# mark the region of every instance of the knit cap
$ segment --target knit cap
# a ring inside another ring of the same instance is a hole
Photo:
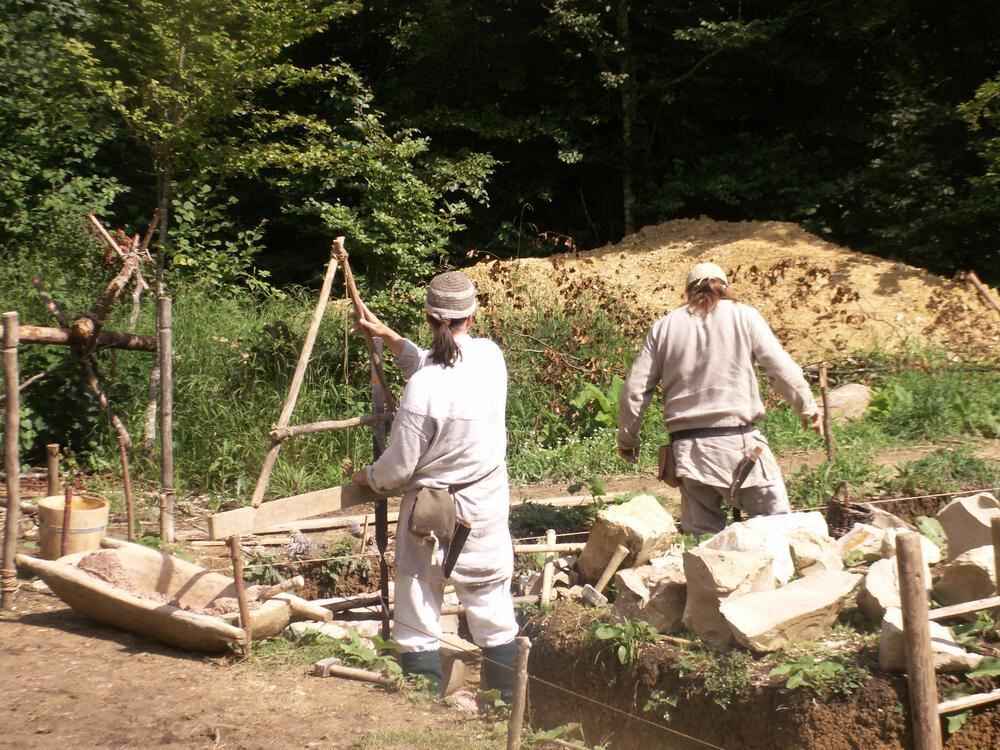
[[[439,321],[451,321],[465,319],[477,310],[476,290],[471,280],[461,272],[455,271],[450,271],[435,276],[429,284],[424,309],[427,314]]]

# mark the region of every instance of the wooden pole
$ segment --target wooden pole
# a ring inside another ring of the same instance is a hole
[[[1000,313],[1000,305],[992,295],[989,290],[980,280],[974,271],[968,271],[966,275],[969,281],[970,281],[990,307],[992,307],[996,312]]]
[[[388,640],[390,636],[389,577],[388,565],[385,556],[388,544],[388,513],[387,498],[381,498],[375,502],[375,529],[376,547],[379,553],[380,596],[382,604],[381,618],[382,622],[381,630],[382,638]],[[382,368],[383,350],[383,342],[381,338],[373,337],[372,342],[370,373],[372,392],[373,415],[379,416],[386,412],[386,391],[382,388],[381,381],[378,375]],[[386,422],[380,421],[373,424],[373,460],[381,456],[385,449],[387,441]]]
[[[572,543],[556,543],[550,544],[547,542],[538,544],[513,544],[513,550],[515,554],[562,553],[580,553],[584,548],[586,544],[582,542]]]
[[[232,564],[234,584],[239,608],[240,624],[246,636],[243,646],[244,657],[249,657],[251,653],[252,627],[249,608],[247,600],[244,579],[243,558],[239,534],[228,537],[228,542]]]
[[[554,574],[554,565],[556,554],[555,552],[547,552],[543,568],[541,589],[540,594],[540,606],[544,608],[550,605],[551,592]],[[553,546],[556,542],[556,533],[554,529],[546,530],[545,541],[546,546]]]
[[[339,420],[331,420],[273,429],[270,434],[272,441],[279,442],[302,435],[333,431],[365,425],[372,425],[382,422],[391,421],[393,415],[389,413],[377,415],[365,415]]]
[[[72,512],[73,492],[71,483],[67,482],[64,487],[64,505],[60,545],[60,557],[66,556],[69,551],[69,546],[70,530],[72,518]]]
[[[20,507],[20,462],[19,447],[20,405],[18,359],[19,316],[17,312],[8,312],[3,314],[3,362],[4,380],[7,397],[5,401],[4,464],[6,473],[7,503],[2,564],[0,568],[0,609],[9,609],[13,604],[13,597],[16,591],[16,577],[15,558],[19,527]]]
[[[914,739],[913,750],[942,750],[942,738],[938,707],[938,700],[934,659],[931,645],[924,566],[921,550],[920,534],[913,532],[898,535],[896,540],[903,622],[906,664],[911,711],[911,723]]]
[[[159,297],[157,301],[158,341],[158,356],[160,371],[160,429],[161,451],[161,493],[162,501],[160,517],[160,527],[161,543],[173,544],[175,537],[174,500],[174,466],[172,421],[173,415],[172,331],[172,300],[167,297]]]
[[[823,429],[826,448],[827,460],[831,462],[835,461],[837,456],[832,429],[832,420],[830,412],[829,399],[828,374],[827,364],[825,362],[820,365],[819,374],[820,384],[823,407]]]
[[[60,462],[60,444],[46,444],[47,460],[47,492],[48,496],[54,496],[59,492],[60,476],[59,466]]]
[[[1000,596],[1000,517],[994,517],[991,521],[991,533],[994,552],[995,568],[997,580],[997,592]]]
[[[517,649],[514,699],[508,724],[507,750],[518,750],[521,746],[521,737],[524,713],[527,695],[528,665],[528,659],[531,646],[530,640],[526,637],[517,637],[515,640]]]
[[[157,339],[153,336],[103,330],[97,334],[95,349],[102,349],[111,348],[150,352],[155,352],[157,347]],[[73,334],[71,329],[67,327],[61,327],[57,328],[28,325],[21,325],[20,330],[20,342],[44,345],[58,345],[69,346],[73,341]]]
[[[338,251],[342,251],[344,238],[339,237],[334,240],[327,269],[316,306],[299,357],[287,396],[275,427],[279,431],[288,426],[303,382],[306,370],[328,302],[334,276],[338,267],[337,257]],[[272,443],[267,453],[251,499],[251,505],[256,508],[263,500],[282,442],[272,438]]]
[[[594,587],[601,594],[612,577],[617,571],[624,560],[631,553],[627,546],[619,544]]]
[[[119,444],[123,483],[123,487],[126,505],[127,525],[127,537],[128,541],[134,541],[135,530],[134,529],[134,511],[126,444],[122,436],[119,436],[118,440]]]

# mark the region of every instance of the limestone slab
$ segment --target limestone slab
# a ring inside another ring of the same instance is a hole
[[[938,512],[937,517],[944,530],[947,538],[947,556],[949,561],[955,559],[967,550],[991,544],[991,519],[1000,516],[1000,503],[991,493],[980,493],[975,495],[954,499]]]
[[[728,645],[732,638],[731,630],[719,611],[720,600],[738,594],[773,590],[775,586],[771,556],[763,551],[720,551],[702,547],[697,547],[683,554],[683,568],[687,583],[687,597],[682,620],[683,625],[709,644],[721,647]]]
[[[678,557],[658,558],[666,563],[654,564],[619,571],[615,577],[617,596],[614,605],[615,612],[626,619],[645,620],[660,632],[666,634],[679,632],[682,628],[682,619],[686,603],[687,588],[682,559]]]
[[[939,623],[931,621],[930,626],[931,643],[936,671],[965,672],[978,666],[983,657],[966,651],[956,643],[950,630]],[[901,609],[891,608],[886,611],[882,624],[879,645],[879,668],[885,672],[906,672],[905,652],[906,647],[903,629]]]
[[[942,566],[939,570],[940,576],[934,587],[934,591],[941,602],[948,605],[961,603],[992,596],[997,593],[997,576],[993,547],[989,545],[967,550],[953,560]]]
[[[622,563],[622,567],[636,567],[644,564],[652,558],[668,553],[677,529],[673,518],[652,495],[640,495],[625,503],[601,510],[591,530],[586,544],[577,562],[578,571],[583,582],[596,582],[612,557],[618,545],[625,545],[631,553]]]

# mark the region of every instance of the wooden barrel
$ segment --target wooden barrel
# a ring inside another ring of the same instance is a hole
[[[67,554],[100,549],[100,544],[106,533],[109,515],[109,503],[105,498],[94,495],[82,495],[72,497],[71,505],[70,524]],[[60,552],[64,510],[64,497],[60,495],[41,498],[37,501],[39,524],[39,533],[40,555],[43,559],[56,559],[60,557]]]

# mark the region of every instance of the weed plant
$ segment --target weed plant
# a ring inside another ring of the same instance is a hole
[[[971,447],[967,445],[954,449],[939,449],[918,460],[907,462],[898,467],[897,474],[884,485],[885,495],[911,496],[959,491],[969,489],[1000,486],[1000,463],[974,456]]]
[[[691,675],[701,678],[704,684],[705,690],[721,708],[726,709],[744,690],[750,684],[754,662],[749,653],[733,649],[720,653],[697,650],[682,650],[673,665],[680,677]]]

